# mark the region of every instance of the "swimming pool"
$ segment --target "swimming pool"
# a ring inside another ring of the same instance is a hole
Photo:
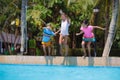
[[[101,67],[85,66],[64,66],[42,65],[26,65],[10,64],[0,64],[0,80],[120,80],[120,67]]]

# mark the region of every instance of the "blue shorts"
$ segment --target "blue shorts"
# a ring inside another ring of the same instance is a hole
[[[84,38],[84,36],[82,40],[86,42],[95,42],[97,40],[94,38]]]

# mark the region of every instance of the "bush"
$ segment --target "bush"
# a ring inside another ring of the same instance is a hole
[[[71,56],[83,56],[83,50],[80,48],[74,48],[76,49],[71,49],[69,54],[71,54]],[[120,52],[119,54],[120,50],[120,49],[112,49],[109,55],[109,56],[113,56],[120,57]],[[97,48],[96,54],[97,52],[96,56],[98,57],[102,57],[103,49],[99,48],[98,50]],[[91,55],[94,56],[94,49],[91,49]]]
[[[120,49],[113,49],[110,51],[110,55],[108,56],[113,56],[120,57],[120,52],[119,54],[120,50]]]

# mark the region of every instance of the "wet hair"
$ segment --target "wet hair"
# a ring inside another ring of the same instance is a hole
[[[62,12],[64,13],[61,13],[61,15],[65,15],[63,16],[67,17],[66,13]]]
[[[83,20],[83,24],[88,25],[89,25],[89,21],[86,19],[87,20]]]

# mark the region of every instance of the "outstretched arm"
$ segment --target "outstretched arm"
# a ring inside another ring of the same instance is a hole
[[[55,35],[59,33],[60,32],[60,28],[59,30],[55,32]]]
[[[81,31],[78,33],[76,33],[77,36],[83,34],[85,32]]]
[[[98,27],[100,26],[93,26],[93,28],[97,28],[102,30],[106,30],[106,28]]]

